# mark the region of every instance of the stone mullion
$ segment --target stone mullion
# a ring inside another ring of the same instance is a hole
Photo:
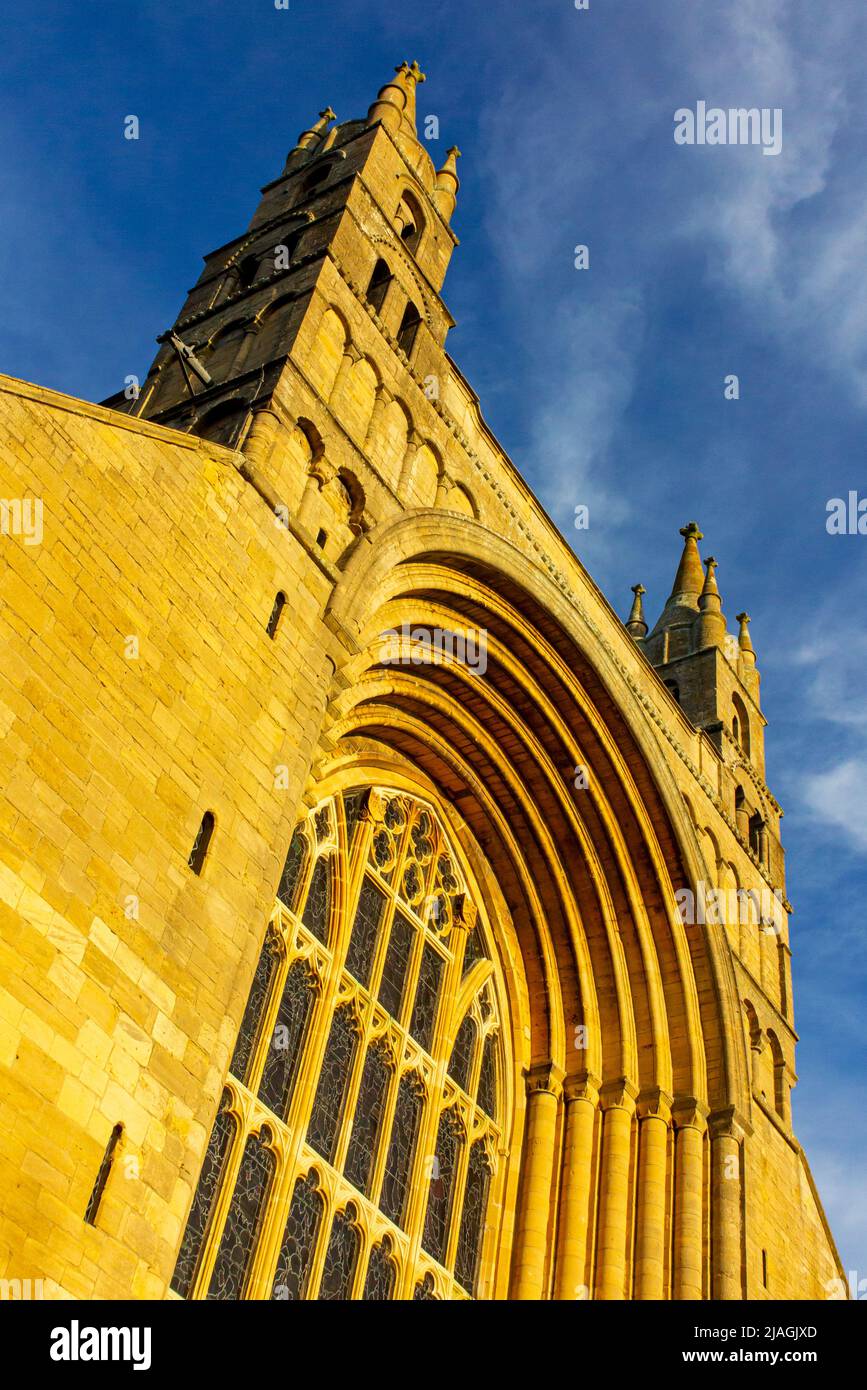
[[[545,1295],[545,1270],[548,1251],[547,1231],[555,1177],[555,1143],[561,1092],[562,1068],[549,1061],[533,1066],[527,1074],[527,1108],[522,1181],[513,1247],[516,1253],[516,1267],[513,1278],[513,1297],[518,1300],[539,1300]]]
[[[557,1269],[554,1297],[559,1300],[573,1300],[581,1296],[581,1291],[587,1290],[588,1243],[591,1224],[591,1186],[598,1106],[599,1079],[587,1073],[579,1077],[569,1077],[564,1084],[565,1117],[558,1238]]]

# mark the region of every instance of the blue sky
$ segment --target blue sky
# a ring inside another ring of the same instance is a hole
[[[618,610],[627,612],[630,584],[643,581],[652,622],[670,589],[685,520],[700,521],[730,619],[747,607],[764,682],[769,783],[785,807],[799,1052],[794,1114],[846,1266],[867,1278],[867,1203],[861,1175],[867,1138],[867,935],[862,918],[867,875],[867,634],[864,613],[867,537],[827,535],[826,501],[867,486],[862,456],[867,409],[867,117],[862,98],[867,6],[798,0],[591,0],[588,12],[568,0],[290,0],[287,12],[267,0],[173,0],[173,4],[7,0],[0,62],[2,173],[0,180],[0,371],[97,401],[145,370],[207,252],[240,232],[301,129],[329,101],[342,119],[362,115],[398,61],[417,57],[428,74],[419,113],[440,116],[438,154],[459,143],[463,184],[454,226],[461,239],[444,292],[457,323],[448,348],[478,392],[489,423],[567,537],[577,504],[590,505],[590,531],[570,534],[581,558]],[[754,147],[674,145],[673,112],[697,104],[782,108],[783,152],[775,158]],[[140,141],[123,140],[125,115],[140,116]],[[590,271],[575,271],[573,247],[590,246]],[[741,399],[724,400],[724,377],[739,376]]]

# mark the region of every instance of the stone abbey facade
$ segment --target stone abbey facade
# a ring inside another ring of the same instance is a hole
[[[456,148],[435,168],[415,129],[416,66],[401,65],[363,119],[339,123],[329,109],[300,138],[242,234],[211,254],[143,384],[99,406],[0,378],[0,488],[4,501],[0,783],[0,1277],[43,1281],[57,1297],[164,1299],[822,1299],[843,1272],[790,1115],[795,1046],[780,810],[765,781],[759,678],[745,613],[732,636],[697,525],[687,524],[672,593],[650,632],[639,586],[626,624],[610,607],[485,426],[476,396],[444,349],[451,318],[440,293],[455,244]],[[12,498],[41,502],[41,537],[16,535]]]

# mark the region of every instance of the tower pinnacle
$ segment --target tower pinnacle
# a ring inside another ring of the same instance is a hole
[[[725,648],[726,622],[722,612],[722,603],[715,576],[717,563],[714,557],[710,557],[705,561],[707,573],[699,599],[699,614],[694,625],[694,650],[700,650],[712,646]]]
[[[648,625],[644,617],[642,597],[646,592],[645,587],[639,583],[631,587],[634,598],[631,610],[626,623],[626,628],[630,635],[637,640],[644,638],[648,631]]]
[[[415,93],[417,85],[427,79],[416,60],[409,64],[405,61],[395,70],[395,77],[382,88],[368,113],[369,124],[380,120],[393,135],[402,129],[404,133],[417,139],[416,122],[416,104]]]
[[[447,152],[445,162],[437,172],[435,185],[433,193],[433,201],[446,223],[450,221],[456,205],[456,196],[460,185],[460,181],[457,175],[456,162],[462,153],[457,146],[452,146]]]

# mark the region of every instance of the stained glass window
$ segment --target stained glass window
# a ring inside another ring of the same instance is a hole
[[[346,960],[346,967],[363,986],[368,985],[372,968],[379,928],[386,900],[383,892],[373,880],[365,877],[360,894]]]
[[[385,1053],[374,1044],[369,1050],[365,1061],[344,1172],[348,1180],[360,1191],[366,1195],[368,1190],[368,1183],[373,1163],[389,1078],[389,1071]]]
[[[463,923],[475,920],[478,901],[440,819],[426,803],[387,788],[367,787],[322,800],[295,831],[278,888],[278,902],[291,911],[275,911],[263,945],[233,1053],[230,1082],[216,1118],[171,1284],[184,1297],[387,1301],[476,1296],[489,1211],[501,1210],[505,1138],[498,1124],[498,1090],[508,1072],[501,1057],[504,1014],[497,973],[479,925],[467,936]],[[472,998],[461,992],[461,974],[481,961]],[[237,1174],[231,1191],[218,1197],[229,1172]],[[277,1153],[290,1170],[277,1174]],[[439,1082],[447,1066],[450,1083],[443,1089]],[[474,1142],[462,1159],[467,1134]]]
[[[358,1214],[351,1203],[345,1211],[338,1211],[335,1215],[328,1247],[318,1296],[320,1300],[347,1300],[350,1296],[359,1250],[359,1233],[354,1224]]]
[[[306,854],[307,842],[302,830],[298,828],[293,836],[285,863],[277,893],[278,899],[291,910],[294,906],[295,895]]]
[[[492,1118],[496,1118],[497,1109],[496,1098],[496,1035],[488,1033],[484,1045],[478,1090],[478,1104],[485,1114]]]
[[[172,1289],[185,1299],[189,1295],[198,1267],[213,1206],[219,1191],[220,1183],[236,1126],[234,1118],[228,1113],[231,1105],[231,1093],[225,1089],[212,1130],[171,1283]]]
[[[429,1195],[422,1242],[423,1248],[437,1261],[442,1262],[445,1256],[448,1239],[455,1176],[460,1142],[459,1131],[453,1112],[445,1110],[440,1118],[435,1155],[429,1170]]]
[[[288,970],[269,1046],[266,1054],[259,1091],[259,1100],[282,1119],[287,1118],[302,1051],[307,1022],[313,999],[314,977],[308,965],[303,960],[296,960]]]
[[[458,1086],[467,1091],[473,1060],[474,1047],[476,1032],[476,1026],[474,1020],[468,1015],[463,1021],[457,1035],[448,1068],[448,1073]]]
[[[384,1241],[374,1246],[369,1258],[363,1295],[364,1301],[386,1301],[393,1298],[397,1272],[395,1264],[389,1255],[388,1236]]]
[[[247,1141],[212,1275],[207,1296],[209,1300],[237,1300],[242,1296],[267,1196],[275,1166],[274,1154],[266,1147],[271,1138],[270,1132],[264,1125],[260,1134],[250,1136]]]
[[[433,1036],[438,1004],[440,986],[445,959],[427,942],[423,953],[414,1006],[409,1031],[423,1049],[429,1050]]]
[[[470,1152],[455,1264],[455,1278],[468,1293],[474,1295],[483,1234],[490,1170],[483,1142],[475,1142]]]
[[[331,863],[329,855],[321,855],[316,861],[302,918],[304,924],[319,941],[326,943],[328,935],[331,891]]]
[[[273,979],[280,962],[280,946],[276,934],[269,928],[259,959],[230,1065],[230,1072],[242,1082],[246,1082],[253,1049],[268,1000]]]
[[[306,1296],[310,1270],[323,1209],[322,1197],[317,1190],[318,1178],[314,1171],[296,1182],[283,1236],[272,1287],[271,1298],[275,1300],[301,1300]]]
[[[404,1224],[406,1200],[422,1107],[422,1093],[420,1083],[414,1075],[404,1075],[399,1083],[395,1111],[380,1197],[380,1207],[384,1215],[403,1228]]]
[[[400,1017],[405,983],[416,929],[404,914],[397,911],[394,916],[389,943],[383,968],[379,991],[379,1001],[387,1012],[396,1018]]]
[[[358,1038],[356,1022],[349,1008],[344,1007],[335,1012],[322,1065],[307,1134],[307,1141],[319,1154],[330,1162],[336,1148],[346,1089],[348,1084]]]

